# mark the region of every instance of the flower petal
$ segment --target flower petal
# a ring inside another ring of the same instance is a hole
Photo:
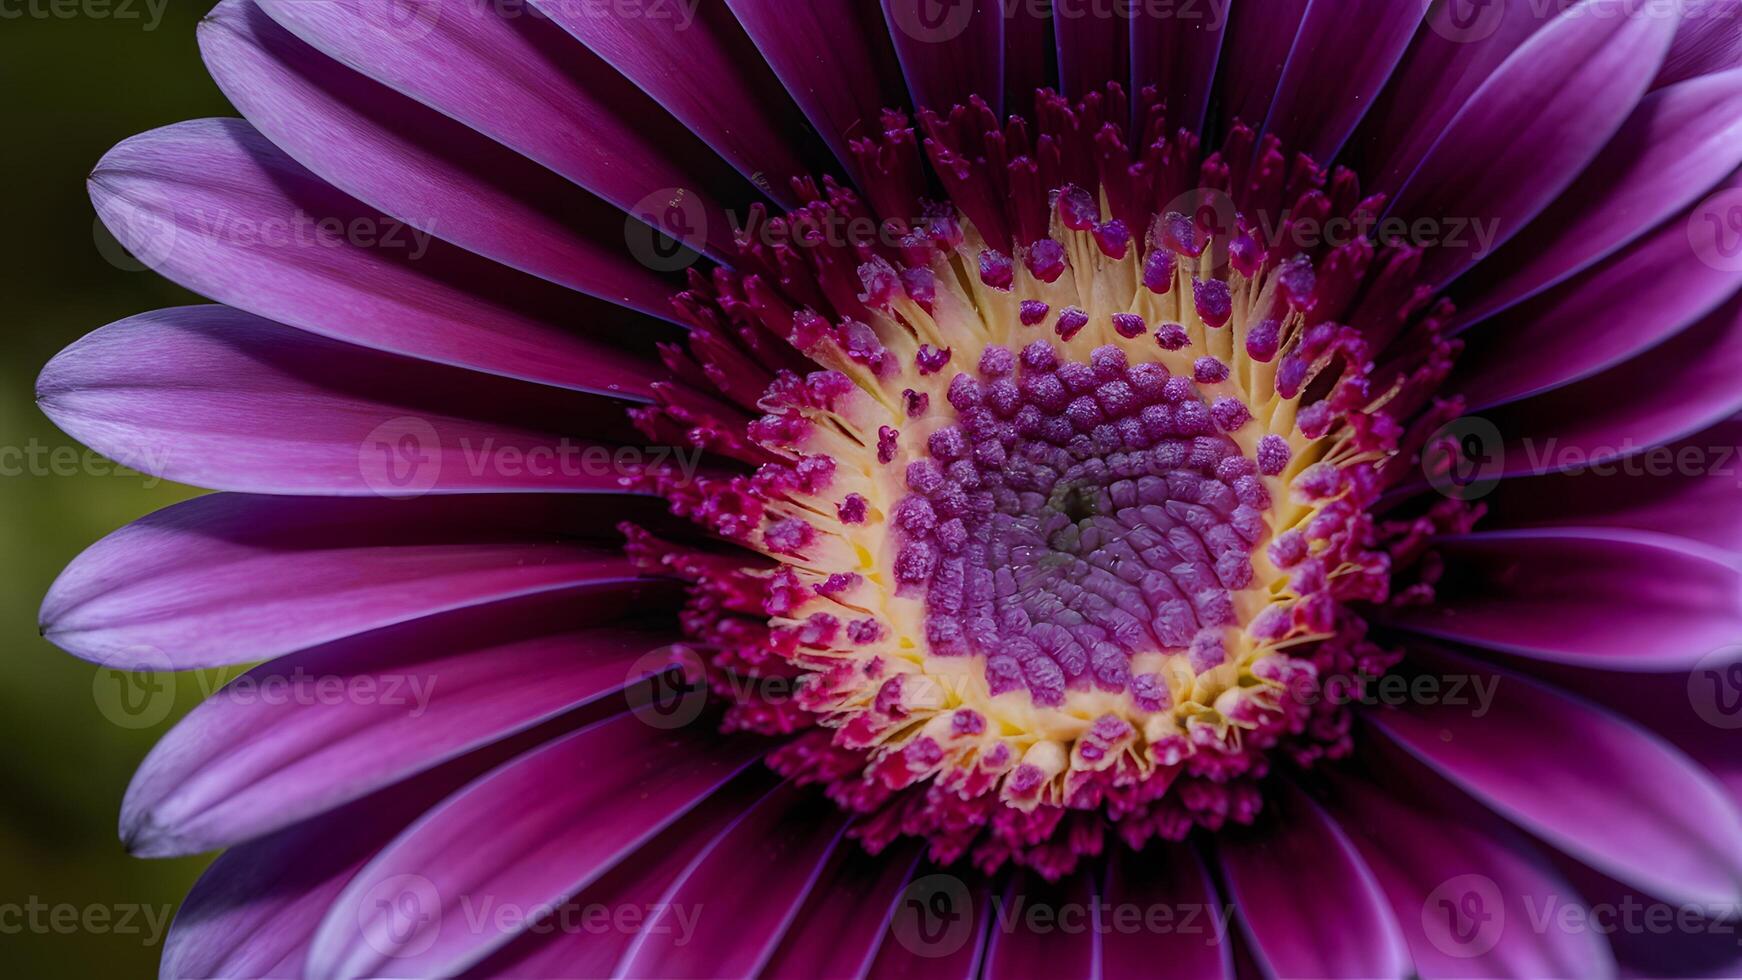
[[[1493,245],[1512,239],[1579,175],[1628,118],[1654,76],[1673,35],[1677,18],[1663,16],[1661,10],[1640,8],[1651,0],[1583,0],[1582,4],[1531,36],[1483,83],[1448,126],[1393,201],[1392,213],[1408,218],[1470,219],[1495,222]],[[1421,280],[1437,286],[1448,282],[1481,259],[1483,244],[1470,239],[1463,247],[1441,247],[1425,256]]]
[[[1134,18],[1131,24],[1131,92],[1139,93],[1150,84],[1166,96],[1169,125],[1198,134],[1204,123],[1229,20],[1229,4],[1204,3],[1189,17],[1186,7],[1178,7],[1174,16]]]
[[[199,42],[209,72],[233,104],[279,149],[338,189],[429,234],[512,267],[660,318],[670,318],[669,297],[679,286],[635,262],[624,245],[624,213],[563,178],[465,126],[331,60],[276,24],[251,0],[224,0],[200,23]]]
[[[1483,528],[1617,528],[1675,536],[1742,555],[1742,480],[1738,479],[1742,441],[1742,420],[1731,418],[1690,437],[1595,472],[1563,473],[1502,481],[1483,502],[1489,509]]]
[[[1128,77],[1130,49],[1127,17],[1064,0],[1051,6],[1058,67],[1059,91],[1071,99],[1082,99],[1090,93],[1103,90],[1108,82],[1125,83]]]
[[[847,142],[875,133],[883,108],[904,106],[907,93],[883,15],[875,5],[847,0],[813,0],[799,5],[776,0],[725,0],[766,61],[842,163],[853,169]]]
[[[1424,977],[1564,976],[1603,977],[1615,974],[1614,956],[1598,932],[1528,928],[1533,913],[1562,906],[1584,909],[1575,891],[1528,839],[1403,753],[1376,741],[1368,744],[1390,751],[1370,751],[1370,780],[1338,770],[1330,810],[1384,890],[1410,948],[1417,971]]]
[[[898,980],[921,975],[939,980],[972,980],[981,976],[986,954],[989,926],[996,913],[991,878],[976,874],[958,876],[929,864],[921,864],[892,914],[891,936],[886,937],[864,977],[868,980]]]
[[[988,980],[1014,980],[1031,977],[1096,977],[1103,929],[1098,883],[1083,870],[1057,883],[1047,882],[1032,872],[1013,873],[1006,884],[1002,900],[993,911],[983,976]]]
[[[744,813],[772,791],[778,779],[764,767],[751,767],[587,887],[554,909],[544,928],[528,929],[462,975],[470,977],[606,977],[640,932],[672,888],[692,863],[735,825]],[[677,924],[687,937],[697,917],[709,910],[684,908]],[[600,929],[599,909],[612,910],[610,928]]]
[[[1460,305],[1458,323],[1473,323],[1535,295],[1606,258],[1645,232],[1683,211],[1742,164],[1742,68],[1704,76],[1648,94],[1592,164],[1541,216],[1457,289],[1471,300]],[[1685,222],[1679,226],[1686,249]]]
[[[1269,801],[1254,833],[1221,835],[1216,849],[1230,893],[1266,975],[1292,977],[1403,977],[1412,971],[1407,944],[1383,892],[1349,840],[1317,803],[1287,781],[1281,781],[1282,792]]]
[[[1540,0],[1461,0],[1433,4],[1418,35],[1347,147],[1369,190],[1392,194],[1415,169],[1466,102],[1515,49],[1561,11],[1560,3],[1545,4]]]
[[[464,0],[423,0],[411,9],[374,0],[256,0],[273,19],[330,57],[488,136],[581,185],[626,212],[642,215],[653,198],[663,202],[676,194],[692,199],[700,227],[685,238],[721,257],[733,254],[727,209],[745,206],[758,197],[752,185],[650,96],[544,16],[524,16],[524,10]]]
[[[1230,935],[1232,906],[1220,901],[1210,873],[1195,851],[1184,845],[1169,845],[1141,861],[1114,860],[1108,863],[1105,901],[1116,921],[1106,924],[1101,943],[1101,975],[1109,980],[1154,977],[1157,963],[1166,963],[1171,974],[1196,978],[1235,977]],[[1135,929],[1119,918],[1125,909],[1145,910],[1143,928]],[[1157,925],[1146,913],[1156,909],[1169,910],[1176,918]]]
[[[1734,381],[1742,372],[1742,298],[1738,296],[1698,323],[1635,358],[1580,381],[1483,413],[1505,437],[1502,473],[1507,476],[1544,473],[1592,466],[1633,455],[1699,431],[1742,409],[1742,390]]]
[[[432,492],[620,490],[631,482],[632,468],[611,463],[613,446],[575,441],[550,427],[582,419],[607,438],[635,439],[617,405],[608,399],[481,375],[344,344],[219,306],[161,310],[112,324],[88,335],[49,362],[37,383],[40,408],[70,435],[127,466],[167,479],[216,489],[293,494],[404,496]]]
[[[1683,669],[1711,650],[1742,635],[1742,573],[1721,555],[1676,538],[1641,532],[1590,528],[1545,529],[1483,532],[1438,541],[1434,547],[1446,557],[1450,573],[1431,606],[1401,608],[1384,616],[1388,622],[1429,636],[1496,649],[1522,656],[1604,669],[1655,671]]]
[[[643,16],[599,16],[597,12],[563,0],[534,0],[535,6],[649,94],[768,195],[788,207],[799,204],[788,183],[792,177],[809,176],[826,164],[827,150],[806,131],[805,118],[758,53],[729,8],[718,3],[648,7]]]
[[[939,7],[930,0],[881,0],[885,17],[914,104],[942,111],[977,96],[985,100],[995,113],[1003,113],[1004,6],[1001,0],[977,0]]]
[[[1267,119],[1291,51],[1311,0],[1276,0],[1269,3],[1237,3],[1228,8],[1229,18],[1220,61],[1220,102],[1224,125],[1237,119],[1256,127]]]
[[[558,720],[476,751],[396,786],[270,836],[232,848],[215,859],[182,902],[165,942],[159,975],[166,977],[304,977],[307,952],[318,925],[348,881],[405,827],[452,792],[491,769],[565,731],[566,720]],[[421,890],[408,880],[404,894],[419,899]]]
[[[702,977],[759,975],[826,867],[832,853],[841,843],[849,815],[815,789],[787,783],[755,805],[694,860],[661,903],[663,908],[625,953],[613,975],[640,977]],[[696,918],[693,933],[680,937],[677,916],[683,910],[733,910],[732,915],[705,914]]]
[[[121,670],[179,670],[258,661],[396,623],[515,597],[582,586],[618,588],[641,577],[610,535],[609,524],[623,514],[584,518],[570,500],[555,496],[512,501],[489,497],[428,497],[415,500],[303,499],[216,494],[175,505],[121,528],[83,553],[62,572],[42,604],[42,630],[50,641],[78,656]]]
[[[1468,700],[1422,699],[1403,708],[1368,714],[1376,727],[1435,770],[1490,807],[1580,861],[1666,900],[1732,906],[1742,897],[1742,812],[1707,773],[1675,748],[1629,721],[1520,675],[1420,644],[1410,648],[1410,663],[1443,676],[1468,677],[1475,690],[1490,690],[1488,709],[1471,711]]]
[[[1451,385],[1463,394],[1470,411],[1478,411],[1560,387],[1617,366],[1702,319],[1742,288],[1742,275],[1690,255],[1688,226],[1702,211],[1698,205],[1633,242],[1595,266],[1463,334],[1465,352],[1460,356]],[[1742,190],[1741,172],[1721,186],[1720,190]]]
[[[483,900],[528,911],[561,902],[598,880],[683,815],[702,804],[767,749],[759,739],[722,737],[700,725],[662,733],[633,714],[625,714],[544,746],[501,767],[451,797],[400,836],[353,879],[331,907],[312,944],[307,972],[320,976],[443,975],[463,970],[513,939],[529,923],[492,920],[475,929],[465,916]],[[380,897],[418,879],[436,907],[408,921]]]
[[[1742,65],[1742,0],[1688,0],[1682,5],[1683,21],[1654,86],[1667,86],[1704,74],[1725,71]]]
[[[124,247],[163,275],[206,297],[304,330],[390,352],[510,377],[649,400],[650,385],[664,376],[654,359],[618,345],[647,343],[654,321],[473,255],[346,197],[301,167],[240,119],[185,122],[132,138],[108,152],[89,180],[95,210]],[[575,325],[596,324],[590,337]]]
[[[674,631],[597,627],[628,608],[657,608],[658,589],[625,585],[582,594],[560,593],[459,611],[340,640],[256,667],[195,708],[155,746],[134,777],[122,806],[122,835],[136,856],[192,854],[252,839],[340,805],[486,744],[587,704],[608,700],[613,711],[623,710],[625,690],[666,667],[657,652],[680,639]]]
[[[1397,66],[1427,11],[1429,0],[1310,0],[1279,83],[1265,127],[1293,151],[1306,152],[1322,162],[1334,159]],[[1351,32],[1350,24],[1360,24],[1359,32]]]
[[[883,944],[892,942],[889,925],[917,864],[922,849],[910,839],[873,856],[856,843],[846,842],[836,848],[809,896],[759,975],[770,980],[808,980],[819,977],[865,977]]]

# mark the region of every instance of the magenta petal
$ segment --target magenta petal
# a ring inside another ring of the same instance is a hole
[[[1238,119],[1254,127],[1259,126],[1270,116],[1270,110],[1296,37],[1309,6],[1309,0],[1276,0],[1268,3],[1236,3],[1231,6],[1220,62],[1220,97],[1222,113],[1227,121]]]
[[[1317,804],[1289,782],[1280,782],[1281,794],[1270,801],[1259,832],[1218,839],[1217,851],[1233,901],[1267,975],[1289,977],[1404,977],[1411,969],[1408,946],[1382,890],[1344,833]]]
[[[899,942],[891,936],[891,922],[904,911],[899,907],[922,850],[915,840],[906,839],[873,856],[856,843],[845,843],[836,848],[805,902],[759,975],[766,980],[809,980],[820,977],[865,977],[883,944]]]
[[[1128,77],[1130,49],[1128,18],[1067,0],[1053,5],[1053,30],[1057,56],[1059,91],[1069,98],[1080,99],[1092,92],[1103,90],[1108,82],[1124,84]]]
[[[1619,530],[1548,529],[1481,532],[1436,543],[1454,571],[1431,606],[1398,609],[1386,620],[1415,632],[1530,657],[1597,668],[1651,671],[1683,670],[1715,648],[1742,636],[1742,573],[1723,555],[1669,536]]]
[[[1742,462],[1742,420],[1728,419],[1709,429],[1625,462],[1613,471],[1570,473],[1503,481],[1484,502],[1491,509],[1483,528],[1614,528],[1656,533],[1688,539],[1706,546],[1742,554]]]
[[[1169,125],[1195,133],[1202,129],[1228,24],[1227,5],[1202,4],[1194,17],[1138,17],[1131,22],[1131,92],[1140,93],[1146,85],[1154,85],[1167,101]]]
[[[1742,277],[1716,263],[1690,261],[1688,227],[1703,212],[1696,206],[1638,239],[1595,266],[1462,335],[1466,345],[1450,384],[1465,397],[1469,411],[1478,411],[1563,386],[1620,365],[1702,319],[1742,288]],[[1742,190],[1742,174],[1720,185],[1718,192]]]
[[[1005,18],[1001,0],[953,3],[939,7],[931,0],[882,0],[885,18],[915,106],[930,107],[941,112],[977,96],[985,100],[995,113],[1003,113],[1003,77]]]
[[[1305,152],[1322,161],[1334,159],[1400,61],[1427,9],[1426,0],[1312,0],[1303,18],[1264,128],[1279,137],[1290,150]],[[1350,24],[1360,24],[1359,32],[1351,33]]]
[[[601,16],[598,10],[561,0],[542,0],[534,5],[651,96],[704,140],[769,196],[790,206],[797,204],[789,180],[818,171],[827,153],[806,131],[803,115],[769,68],[727,6],[717,2],[665,8],[661,17],[651,5],[644,16]]]
[[[1581,173],[1634,110],[1669,45],[1677,19],[1636,9],[1649,0],[1621,0],[1627,9],[1614,9],[1617,0],[1585,0],[1585,6],[1605,9],[1572,12],[1552,22],[1519,47],[1471,97],[1396,196],[1392,213],[1405,217],[1463,218],[1494,222],[1493,243],[1498,246],[1516,235]],[[1443,286],[1483,257],[1482,244],[1471,234],[1463,247],[1443,247],[1427,254],[1421,273],[1424,282]]]
[[[1742,4],[1735,0],[1689,0],[1680,6],[1684,18],[1654,86],[1667,86],[1704,74],[1725,71],[1742,65]]]
[[[593,883],[694,807],[701,805],[768,747],[761,739],[723,737],[701,725],[674,731],[658,731],[634,714],[625,714],[522,756],[466,787],[401,835],[354,878],[331,907],[312,944],[307,971],[322,976],[443,975],[465,969],[513,939],[528,923],[492,918],[476,928],[467,918],[485,901],[529,911],[560,902]],[[435,906],[410,919],[382,897],[402,890],[406,881],[418,882]]]
[[[338,189],[439,238],[512,267],[658,317],[669,318],[672,281],[656,276],[624,249],[624,212],[481,134],[331,60],[272,21],[250,0],[225,0],[200,23],[199,42],[209,71],[233,104],[279,149]]]
[[[648,400],[652,383],[664,376],[653,359],[613,346],[608,339],[646,341],[654,321],[473,255],[353,201],[301,167],[240,119],[185,122],[132,138],[107,153],[89,180],[97,213],[122,244],[157,272],[208,298],[312,332],[382,350],[515,378]]]
[[[743,207],[758,197],[752,185],[650,96],[545,17],[528,15],[526,9],[464,0],[425,0],[411,10],[381,7],[376,0],[256,0],[271,17],[305,41],[344,64],[467,125],[572,180],[622,209],[638,215],[680,194],[693,201],[696,227],[687,229],[686,241],[722,256],[732,254],[732,234],[726,208]]]
[[[204,702],[159,741],[134,777],[122,806],[121,831],[132,852],[144,856],[197,853],[251,839],[338,806],[446,760],[593,701],[613,700],[621,711],[626,687],[669,666],[658,652],[677,641],[676,633],[589,625],[635,607],[658,608],[648,600],[656,588],[625,586],[582,594],[560,593],[442,615],[330,643],[258,666]]]
[[[1457,290],[1471,300],[1459,306],[1459,323],[1471,323],[1518,303],[1606,258],[1650,228],[1682,211],[1742,164],[1742,69],[1701,77],[1649,94],[1593,163],[1564,194],[1489,263],[1484,263]],[[1686,263],[1686,218],[1675,223],[1682,235]]]
[[[38,380],[37,397],[42,410],[71,436],[125,465],[166,479],[215,489],[292,494],[412,496],[428,492],[539,491],[616,491],[633,483],[634,467],[613,463],[614,446],[575,440],[551,427],[588,419],[606,438],[633,439],[618,406],[607,399],[476,374],[343,344],[220,306],[159,310],[110,325],[84,337],[49,363]],[[654,451],[624,451],[621,463],[654,462]]]
[[[917,975],[944,980],[975,980],[982,975],[990,923],[996,915],[991,878],[971,873],[959,875],[923,862],[913,873],[913,879],[897,901],[887,935],[863,977],[867,980],[906,980]]]
[[[315,932],[331,905],[350,879],[402,830],[452,792],[487,771],[563,732],[562,721],[539,727],[467,755],[392,788],[267,837],[228,850],[213,861],[183,901],[164,945],[161,977],[306,977],[305,960]],[[405,881],[406,893],[415,899],[423,892],[415,881]]]
[[[122,528],[85,551],[64,570],[45,598],[40,618],[46,638],[76,655],[121,670],[167,671],[252,662],[435,613],[584,585],[617,587],[641,576],[601,526],[582,538],[571,500],[545,496],[518,503],[482,496],[388,500],[308,499],[216,494],[172,506]]]
[[[1505,438],[1502,472],[1508,476],[1546,473],[1605,464],[1681,438],[1742,410],[1742,389],[1735,381],[1742,373],[1742,299],[1733,299],[1698,323],[1628,361],[1574,383],[1483,413]]]
[[[1536,0],[1483,0],[1479,2],[1434,3],[1406,54],[1348,146],[1372,190],[1392,194],[1413,171],[1471,96],[1519,45],[1561,12],[1559,6]]]
[[[1525,836],[1395,749],[1388,753],[1371,752],[1374,781],[1339,773],[1330,809],[1387,895],[1421,977],[1567,976],[1594,977],[1613,975],[1615,965],[1608,945],[1595,930],[1528,929],[1532,916],[1563,906],[1583,908],[1574,890]]]
[[[1489,690],[1486,709],[1476,697],[1421,699],[1398,709],[1369,713],[1374,725],[1435,770],[1490,807],[1580,861],[1667,900],[1733,906],[1742,896],[1742,813],[1707,772],[1663,740],[1627,720],[1520,675],[1418,644],[1409,651],[1410,661],[1439,676],[1468,679],[1470,691]]]
[[[1104,898],[1115,920],[1109,923],[1101,941],[1101,976],[1109,980],[1137,980],[1155,976],[1157,963],[1165,963],[1170,974],[1206,980],[1235,977],[1230,936],[1232,906],[1220,900],[1207,868],[1194,850],[1184,845],[1170,845],[1146,852],[1141,861],[1116,859],[1109,862]],[[1158,925],[1147,916],[1154,909],[1167,909],[1172,917]],[[1136,929],[1127,918],[1129,909],[1141,910],[1145,917]]]
[[[766,61],[837,157],[852,170],[848,141],[867,136],[884,108],[904,106],[907,97],[899,66],[882,13],[876,4],[851,0],[812,0],[801,5],[777,0],[725,0]]]
[[[462,975],[469,977],[609,977],[618,961],[692,863],[735,825],[744,813],[769,793],[777,781],[770,769],[753,766],[558,908],[543,928],[525,931]],[[707,912],[685,908],[677,927],[692,928],[696,916]],[[601,924],[599,910],[605,910],[610,920]]]
[[[1012,873],[1001,900],[992,911],[983,980],[1018,980],[1033,977],[1096,977],[1104,928],[1098,883],[1085,871],[1080,871],[1061,881],[1050,884],[1031,872]]]
[[[787,783],[759,802],[694,860],[664,900],[665,907],[632,944],[613,973],[619,976],[673,978],[758,976],[817,883],[832,853],[841,843],[848,815],[814,788]],[[680,912],[732,909],[732,915],[694,915],[693,932],[681,931]]]

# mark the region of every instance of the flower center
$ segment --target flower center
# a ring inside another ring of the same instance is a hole
[[[1190,651],[1192,675],[1218,667],[1225,655],[1222,631],[1237,622],[1233,593],[1252,584],[1251,550],[1266,532],[1262,511],[1270,502],[1253,461],[1243,458],[1234,442],[1218,434],[1194,386],[1153,361],[1131,366],[1119,346],[1097,347],[1089,362],[1060,363],[1049,343],[1036,342],[1023,350],[1020,371],[1006,348],[988,348],[977,375],[956,374],[948,398],[961,419],[934,432],[926,442],[930,458],[909,465],[905,480],[912,493],[896,507],[895,526],[903,541],[894,570],[899,584],[926,586],[926,642],[934,656],[980,655],[992,697],[1025,688],[1036,705],[1063,706],[1068,692],[1129,696],[1131,710],[1154,713],[1172,705],[1169,653]]]
[[[1412,281],[1418,250],[1363,239],[1316,253],[1255,237],[1253,229],[1379,210],[1347,173],[1330,174],[1235,125],[1226,154],[1200,157],[1195,135],[1166,136],[1148,92],[1139,151],[1122,144],[1123,95],[1071,105],[1041,92],[1037,136],[1017,119],[1002,128],[980,104],[924,119],[936,184],[926,177],[914,131],[892,115],[883,137],[854,145],[874,214],[916,216],[871,239],[841,242],[832,232],[868,208],[839,184],[801,185],[807,206],[761,225],[743,244],[742,272],[720,272],[682,296],[695,362],[673,357],[672,366],[768,413],[740,430],[709,401],[673,394],[639,416],[650,433],[684,426],[692,438],[756,467],[755,475],[660,486],[681,513],[775,561],[775,569],[736,581],[697,592],[691,634],[725,648],[715,661],[732,671],[792,671],[801,677],[797,707],[741,701],[732,724],[801,735],[770,759],[787,776],[826,783],[837,802],[866,816],[855,831],[873,847],[901,832],[929,837],[940,862],[970,847],[990,865],[1012,858],[1054,874],[1100,840],[1100,821],[1059,829],[1065,814],[1096,810],[1132,844],[1252,815],[1273,752],[1301,762],[1347,750],[1347,710],[1313,696],[1325,672],[1368,674],[1390,664],[1345,604],[1388,597],[1392,559],[1433,534],[1442,515],[1381,531],[1367,512],[1397,470],[1400,444],[1435,424],[1427,399],[1455,351],[1438,336],[1448,313]],[[731,559],[667,556],[665,566],[689,577]],[[1409,326],[1421,340],[1377,366],[1369,357]],[[764,392],[743,397],[760,364],[778,366]]]

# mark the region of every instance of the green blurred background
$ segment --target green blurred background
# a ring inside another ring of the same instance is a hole
[[[34,375],[56,352],[97,326],[138,312],[193,301],[190,295],[131,262],[96,224],[83,181],[105,150],[132,134],[186,118],[234,114],[201,67],[194,27],[210,4],[195,0],[0,0],[0,214],[4,215],[0,289],[0,366],[0,634],[7,640],[0,666],[0,903],[0,976],[154,976],[162,938],[151,936],[142,909],[164,916],[197,877],[206,860],[143,861],[124,854],[114,829],[121,799],[133,769],[174,718],[199,700],[201,678],[184,678],[162,720],[115,712],[115,678],[60,652],[37,635],[38,603],[61,567],[102,534],[194,492],[85,461],[85,452],[37,411],[33,397]],[[118,923],[130,915],[136,931],[123,933]]]

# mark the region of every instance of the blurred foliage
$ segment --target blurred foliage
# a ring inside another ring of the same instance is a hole
[[[152,944],[140,909],[172,910],[205,865],[205,858],[147,862],[125,855],[115,831],[120,802],[133,770],[176,715],[195,705],[210,677],[183,679],[170,718],[137,730],[116,725],[100,711],[94,685],[114,681],[40,639],[36,624],[39,601],[60,569],[86,546],[129,520],[193,494],[192,490],[89,467],[42,467],[18,474],[21,453],[77,446],[37,411],[33,396],[35,374],[55,353],[95,327],[138,312],[196,300],[150,272],[137,272],[95,223],[83,182],[106,149],[133,134],[187,118],[234,114],[202,68],[194,27],[209,5],[205,0],[14,0],[0,6],[0,182],[5,234],[0,272],[0,344],[0,463],[0,555],[0,632],[7,640],[0,666],[0,811],[0,973],[18,977],[155,975],[161,941]],[[126,934],[118,927],[129,914],[138,931]],[[52,910],[71,905],[78,915]]]

